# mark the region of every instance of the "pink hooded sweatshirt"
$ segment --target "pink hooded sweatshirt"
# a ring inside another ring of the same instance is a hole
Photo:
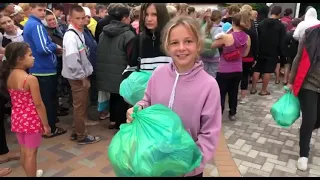
[[[220,96],[220,91],[216,80],[204,71],[202,61],[200,61],[195,63],[194,67],[186,73],[180,74],[177,73],[174,63],[171,63],[159,66],[153,73],[148,83],[143,100],[137,103],[139,105],[145,108],[157,104],[161,104],[167,106],[179,115],[186,129],[201,150],[203,158],[200,166],[193,171],[184,176],[194,176],[203,172],[205,164],[213,158],[218,143],[222,120]]]

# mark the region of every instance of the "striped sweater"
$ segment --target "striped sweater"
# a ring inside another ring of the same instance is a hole
[[[150,33],[152,32],[145,31],[135,37],[132,41],[132,54],[129,61],[129,66],[132,67],[137,66],[139,63],[142,70],[147,70],[152,71],[160,65],[165,64],[166,64],[172,61],[171,57],[166,56],[166,54],[161,50],[160,33],[161,32]],[[139,56],[141,59],[140,64],[138,61]]]

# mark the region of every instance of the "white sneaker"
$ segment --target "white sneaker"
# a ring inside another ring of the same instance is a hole
[[[308,167],[308,158],[304,157],[300,157],[297,162],[297,169],[299,169],[301,171],[306,171]]]
[[[42,177],[43,175],[43,170],[39,169],[38,171],[37,169],[36,176],[37,177]]]
[[[241,98],[239,103],[242,104],[244,104],[248,102],[249,100],[245,97],[246,98]]]

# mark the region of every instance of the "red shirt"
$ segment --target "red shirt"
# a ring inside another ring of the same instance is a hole
[[[292,23],[292,18],[289,16],[284,16],[281,18],[281,22],[285,22],[287,24],[286,31],[289,31],[293,28]]]

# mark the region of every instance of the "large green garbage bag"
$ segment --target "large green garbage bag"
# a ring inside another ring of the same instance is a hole
[[[144,71],[140,71],[138,72],[134,72],[129,75],[129,77],[122,81],[121,85],[120,83],[120,88],[119,92],[120,94],[129,104],[134,105],[143,98],[148,82],[152,74],[152,72]]]
[[[184,127],[178,115],[167,107],[162,105],[157,104],[144,109],[138,112],[138,107],[134,106],[133,122],[129,124],[122,124],[118,133],[113,138],[108,149],[108,157],[115,173],[119,177],[180,177],[190,172],[200,165],[202,158],[201,152],[196,144]]]
[[[205,34],[205,38],[203,42],[203,50],[200,55],[203,57],[211,58],[215,56],[217,52],[218,49],[214,48],[211,48],[211,44],[212,45],[214,41],[211,35],[211,33],[207,34],[206,34],[205,30],[206,31],[207,24],[204,24],[201,29],[202,33]]]
[[[273,105],[271,109],[271,113],[273,118],[276,122],[279,125],[283,127],[290,127],[300,116],[300,104],[298,98],[294,96],[291,90],[290,90],[285,86],[286,93]]]
[[[211,48],[212,43],[213,45],[214,40],[212,40],[211,35],[207,35],[206,38],[205,37],[203,44],[204,42],[203,48],[204,46],[203,50],[200,55],[203,57],[211,58],[215,56],[217,52],[217,49],[215,48]]]

